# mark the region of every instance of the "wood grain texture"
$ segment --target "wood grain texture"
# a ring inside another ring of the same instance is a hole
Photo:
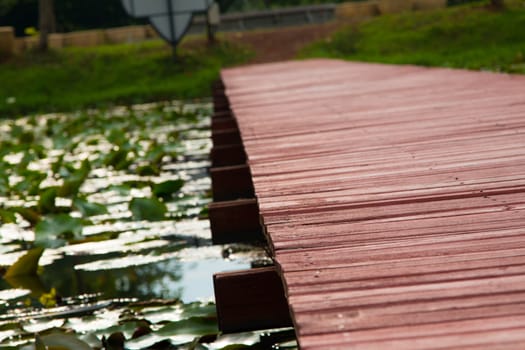
[[[525,349],[525,77],[483,72],[346,62],[334,60],[308,60],[241,67],[224,70],[221,74],[226,98],[240,132],[250,170],[265,233],[282,279],[302,349]]]

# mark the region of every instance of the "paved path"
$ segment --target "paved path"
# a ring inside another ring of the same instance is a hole
[[[223,71],[222,76],[233,112],[237,120],[249,161],[261,214],[277,265],[282,275],[302,349],[420,349],[424,348],[525,349],[525,77],[480,72],[356,63],[328,60],[311,60],[236,68]]]

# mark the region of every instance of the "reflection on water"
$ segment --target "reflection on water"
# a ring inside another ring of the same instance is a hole
[[[31,169],[33,177],[45,174],[36,187],[62,186],[74,173],[84,159],[89,159],[91,166],[88,177],[80,188],[79,194],[85,202],[98,204],[87,209],[101,211],[91,215],[84,224],[81,239],[55,248],[46,249],[40,263],[42,270],[38,276],[15,279],[0,279],[0,345],[18,346],[30,340],[28,334],[54,328],[70,328],[87,337],[92,332],[90,342],[100,341],[100,335],[121,323],[131,303],[158,300],[181,300],[186,303],[213,300],[212,275],[217,272],[249,268],[252,261],[266,259],[263,249],[242,245],[212,246],[208,221],[199,215],[209,201],[210,183],[207,173],[210,146],[209,105],[183,105],[175,104],[145,105],[102,112],[81,112],[71,115],[50,115],[0,122],[0,128],[9,136],[0,136],[4,148],[0,153],[0,210],[21,206],[28,208],[38,205],[38,191],[24,197],[19,194],[32,190],[20,174],[26,174],[25,169]],[[185,182],[174,196],[165,200],[167,211],[165,221],[135,221],[129,207],[130,200],[137,197],[151,197],[153,184],[179,179]],[[17,212],[14,223],[0,224],[0,265],[11,265],[31,246],[35,236],[35,227]],[[114,152],[116,142],[137,158],[127,158],[128,164],[116,171],[116,161],[108,160],[107,152]],[[148,315],[152,320],[173,321],[175,305],[167,316],[165,310],[156,308]],[[73,202],[66,198],[57,198],[56,207],[70,207]],[[25,132],[31,145],[15,146]],[[84,212],[73,210],[71,217],[83,217]],[[50,298],[58,304],[42,308]],[[186,116],[175,112],[183,109],[191,113]],[[12,152],[5,148],[11,144]],[[54,239],[44,237],[43,242]],[[16,326],[20,320],[23,328]]]

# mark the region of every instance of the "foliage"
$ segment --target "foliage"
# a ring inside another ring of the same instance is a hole
[[[514,29],[525,27],[525,9],[522,1],[512,2],[508,0],[508,8],[503,11],[494,11],[486,7],[487,2],[474,5],[467,5],[427,12],[411,13],[378,17],[360,25],[346,28],[325,41],[317,43],[309,47],[302,53],[302,57],[329,57],[353,60],[401,64],[415,64],[429,66],[440,66],[519,73],[525,73],[525,32]]]
[[[2,16],[4,15],[11,10],[13,6],[17,3],[17,0],[4,0],[0,2],[0,16]]]
[[[199,98],[208,96],[211,84],[218,76],[220,67],[242,63],[252,55],[248,50],[226,42],[208,48],[203,42],[189,38],[187,44],[179,48],[177,60],[173,58],[171,49],[159,40],[134,44],[109,45],[93,48],[67,48],[59,51],[42,54],[27,52],[9,62],[0,65],[0,80],[9,84],[0,84],[0,118],[35,112],[69,111],[81,107],[101,107],[117,103],[134,103],[178,98],[183,99]]]
[[[39,268],[37,258],[22,263],[30,274],[0,279],[0,290],[8,299],[0,304],[0,327],[8,336],[0,337],[0,347],[27,350],[39,347],[70,349],[101,349],[104,343],[107,349],[142,349],[149,348],[215,350],[226,348],[250,348],[256,350],[272,348],[261,343],[258,333],[218,336],[215,305],[208,302],[182,303],[178,298],[189,297],[180,291],[184,288],[197,289],[188,301],[211,297],[198,295],[211,274],[203,276],[200,264],[206,259],[202,255],[212,256],[203,265],[222,266],[223,247],[210,247],[207,223],[196,220],[201,207],[210,200],[204,196],[210,187],[205,178],[209,147],[209,104],[182,104],[178,102],[160,103],[108,109],[80,111],[70,114],[54,114],[1,121],[0,176],[7,179],[1,188],[0,233],[2,254],[11,255],[38,245],[49,247]],[[106,163],[108,150],[127,149],[131,163],[121,171]],[[69,178],[83,179],[82,184],[66,198],[58,195],[58,191]],[[163,221],[132,221],[136,218],[149,220],[147,212],[159,206]],[[137,175],[138,167],[156,165],[159,175]],[[34,196],[29,194],[30,188],[19,184],[39,180]],[[15,226],[27,234],[21,236],[4,234]],[[130,210],[130,202],[142,203],[134,218]],[[17,166],[23,158],[31,159],[22,166]],[[169,220],[186,219],[180,225]],[[186,286],[189,280],[196,285]]]
[[[35,248],[28,251],[15,262],[7,271],[4,276],[5,278],[13,277],[31,275],[36,275],[38,267],[38,262],[43,253],[44,249],[42,248]]]
[[[164,219],[167,212],[167,208],[166,205],[155,198],[135,198],[130,201],[129,207],[134,219],[139,220],[159,221]]]

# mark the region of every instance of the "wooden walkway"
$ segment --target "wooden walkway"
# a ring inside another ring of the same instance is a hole
[[[344,62],[332,60],[311,60],[234,68],[223,71],[222,78],[230,104],[241,133],[266,234],[285,288],[301,349],[525,349],[525,77],[480,72]]]

